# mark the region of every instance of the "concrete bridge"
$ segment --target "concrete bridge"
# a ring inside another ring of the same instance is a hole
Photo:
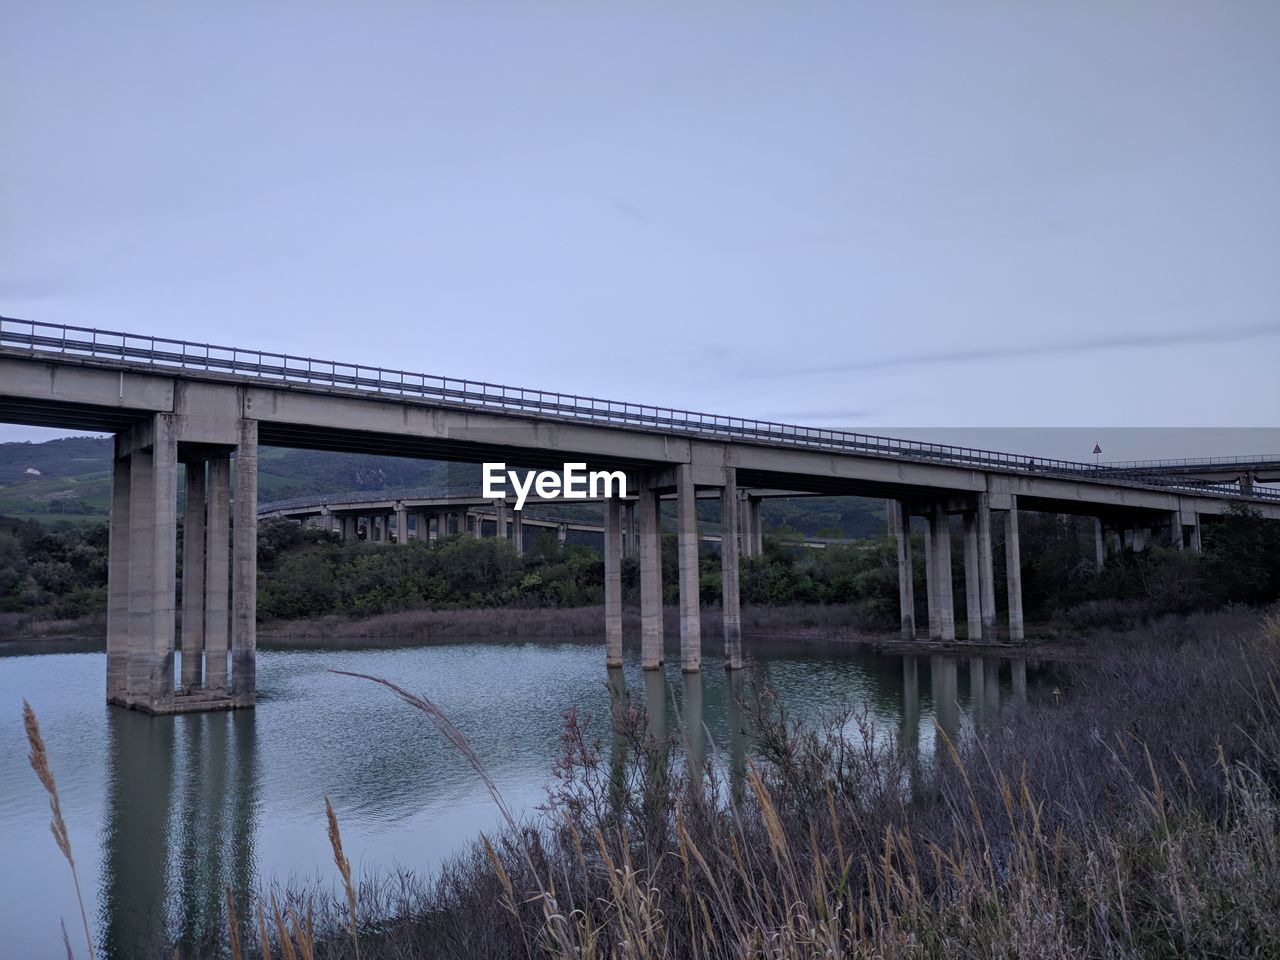
[[[658,497],[674,494],[677,506],[681,665],[687,672],[701,669],[696,498],[702,492],[720,500],[726,666],[743,665],[738,591],[739,513],[758,527],[758,506],[739,492],[767,489],[822,495],[849,495],[890,499],[898,541],[903,635],[916,637],[909,526],[915,517],[924,524],[930,637],[956,637],[951,564],[951,518],[963,517],[966,597],[971,640],[997,636],[992,524],[1005,526],[1008,637],[1023,638],[1018,514],[1023,509],[1091,515],[1099,520],[1099,550],[1105,547],[1104,528],[1162,536],[1171,546],[1197,548],[1200,524],[1245,501],[1272,519],[1280,518],[1280,494],[1168,475],[622,402],[172,339],[0,318],[0,421],[115,433],[109,556],[107,700],[154,713],[252,706],[256,687],[257,444],[552,468],[583,460],[593,469],[624,470],[635,493],[641,585],[641,653],[645,668],[658,668],[664,659]],[[605,507],[605,652],[608,665],[622,662],[622,501],[613,498]],[[182,606],[176,604],[178,464],[186,465]],[[178,618],[183,651],[181,677],[174,676]]]
[[[1209,483],[1235,482],[1245,494],[1252,493],[1254,484],[1280,483],[1280,455],[1254,455],[1193,459],[1173,459],[1113,462],[1103,465],[1108,468],[1121,470],[1132,474],[1160,476],[1174,476]]]
[[[338,534],[344,539],[364,539],[370,542],[405,544],[411,541],[435,542],[446,535],[469,534],[479,540],[486,532],[510,541],[517,555],[524,556],[525,527],[555,532],[558,542],[564,544],[570,531],[603,536],[607,527],[607,519],[529,514],[515,508],[515,496],[496,501],[477,494],[432,495],[408,491],[370,495],[354,494],[320,497],[306,497],[259,505],[258,519],[290,519]],[[740,490],[738,539],[743,557],[763,553],[762,527],[759,518],[761,502],[772,497],[791,497],[785,492]],[[621,501],[622,551],[625,556],[638,556],[639,542],[635,496],[626,496]],[[794,542],[811,550],[858,542],[844,537],[805,537]],[[722,533],[702,531],[698,537],[702,543],[721,544]],[[564,501],[528,496],[526,506],[558,505]],[[591,503],[607,509],[606,499],[574,500],[575,505]],[[699,498],[707,499],[707,491],[699,491]]]

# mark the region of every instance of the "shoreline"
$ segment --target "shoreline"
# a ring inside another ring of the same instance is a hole
[[[603,607],[591,606],[572,608],[485,608],[405,611],[358,619],[330,616],[258,624],[258,643],[264,649],[354,649],[465,643],[470,641],[602,644]],[[817,606],[743,607],[742,622],[744,644],[766,647],[769,653],[777,649],[821,651],[858,649],[887,654],[981,654],[1062,660],[1087,655],[1081,644],[1046,630],[1053,637],[1015,645],[1002,641],[937,641],[926,638],[906,641],[895,631],[874,631],[857,627],[847,607]],[[93,616],[69,620],[32,621],[20,631],[0,634],[0,651],[28,653],[71,646],[79,651],[105,648],[105,617]],[[702,637],[709,653],[720,654],[722,634],[719,608],[711,607],[702,611]],[[623,626],[629,645],[637,640],[641,624],[637,608],[624,609]],[[669,643],[678,637],[678,607],[664,607],[664,635]]]

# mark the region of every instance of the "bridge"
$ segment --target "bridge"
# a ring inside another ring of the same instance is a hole
[[[1250,493],[1255,483],[1280,483],[1280,455],[1254,455],[1193,459],[1172,459],[1111,462],[1105,467],[1131,473],[1155,476],[1175,476],[1208,483],[1234,482],[1239,484],[1243,492]]]
[[[1094,516],[1099,557],[1119,533],[1137,548],[1158,536],[1174,548],[1198,549],[1201,525],[1243,502],[1280,520],[1280,492],[1153,471],[1088,464],[617,401],[269,352],[0,317],[0,421],[115,434],[108,576],[107,701],[154,713],[251,707],[256,691],[257,453],[258,444],[550,468],[572,460],[626,473],[635,501],[641,600],[641,659],[648,670],[664,662],[659,497],[674,496],[677,508],[681,668],[701,669],[696,499],[700,493],[720,500],[724,657],[730,670],[743,666],[738,577],[741,529],[759,527],[759,490],[890,499],[898,549],[902,635],[917,637],[909,528],[919,518],[924,532],[929,637],[948,641],[956,636],[951,560],[953,516],[962,518],[965,606],[970,640],[997,637],[993,525],[1004,525],[1007,637],[1024,639],[1018,519],[1020,509]],[[605,660],[614,666],[622,660],[622,501],[605,504]],[[180,463],[185,487],[182,605],[177,605],[177,492]],[[181,674],[175,677],[180,622]]]
[[[554,532],[559,543],[566,544],[569,531],[602,536],[607,528],[606,519],[530,514],[514,509],[515,496],[493,501],[478,494],[430,494],[417,491],[382,491],[379,495],[359,494],[300,498],[259,505],[258,519],[287,519],[318,527],[348,540],[363,539],[369,542],[404,544],[413,541],[435,542],[453,534],[469,534],[480,540],[486,532],[510,541],[517,556],[524,556],[525,526]],[[787,496],[786,492],[754,491],[743,505],[739,516],[752,518],[740,526],[738,537],[743,557],[763,553],[762,529],[758,516],[759,502],[774,496]],[[622,549],[624,556],[638,556],[639,540],[634,495],[620,498],[621,502]],[[805,537],[795,541],[797,545],[813,549],[858,542],[845,537]],[[525,506],[544,507],[561,504],[561,500],[541,498],[530,494]],[[719,531],[702,531],[699,538],[702,543],[720,544],[723,538]],[[573,503],[605,505],[606,500],[587,498]]]

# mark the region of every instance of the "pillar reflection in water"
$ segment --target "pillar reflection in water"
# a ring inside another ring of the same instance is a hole
[[[742,803],[745,793],[746,749],[747,738],[746,723],[742,708],[743,684],[743,671],[739,670],[727,671],[728,690],[727,719],[728,723],[730,796],[735,805]]]
[[[248,895],[255,885],[254,844],[257,802],[256,733],[254,712],[199,713],[173,717],[153,717],[132,711],[110,711],[109,793],[104,828],[100,928],[103,957],[149,956],[157,943],[173,937],[184,955],[192,949],[199,930],[223,929],[224,891],[229,885],[238,897],[237,911],[247,917]]]
[[[665,672],[660,670],[646,670],[644,674],[645,692],[649,723],[649,734],[660,743],[666,742],[667,737],[666,714],[666,693]]]
[[[618,806],[624,798],[626,786],[627,741],[624,729],[630,709],[630,698],[626,686],[622,666],[607,667],[607,683],[610,699],[611,732],[610,743],[610,788],[612,801]]]
[[[958,701],[957,664],[955,656],[943,655],[932,655],[930,659],[931,689],[936,721],[942,732],[954,742],[959,730],[960,712]],[[946,752],[942,737],[938,735],[935,739],[935,753],[940,754]]]
[[[1027,695],[1026,661],[1022,659],[1011,660],[1011,666],[1013,697],[1015,703],[1020,705],[1026,703]]]
[[[902,659],[902,717],[899,735],[899,741],[903,749],[914,755],[919,751],[919,690],[918,663],[916,655],[905,655]]]
[[[1000,661],[993,657],[982,657],[985,677],[984,689],[985,693],[985,705],[988,716],[994,716],[1000,709]]]
[[[985,720],[987,699],[986,694],[986,674],[984,662],[985,658],[978,656],[971,656],[968,660],[970,692],[970,708],[973,724],[979,727]]]
[[[683,676],[683,688],[682,721],[690,782],[696,785],[700,784],[706,760],[706,735],[703,717],[703,693],[701,672],[685,672]]]

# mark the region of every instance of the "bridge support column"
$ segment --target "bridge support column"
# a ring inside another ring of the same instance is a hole
[[[127,704],[151,712],[171,711],[174,693],[174,649],[176,626],[176,541],[177,443],[172,414],[156,414],[152,419],[152,448],[133,452],[130,459],[129,614]]]
[[[205,538],[206,462],[202,459],[191,459],[185,463],[185,486],[186,500],[183,533],[183,556],[181,638],[181,680],[184,691],[192,691],[203,684],[205,576],[206,550]]]
[[[763,552],[762,502],[760,497],[748,497],[751,508],[750,514],[751,520],[751,531],[753,556],[761,556]]]
[[[473,530],[474,538],[478,540],[482,539],[483,531],[483,522],[482,515],[478,512],[472,515]]]
[[[658,494],[646,485],[642,485],[639,491],[638,507],[639,521],[642,657],[642,664],[645,669],[657,669],[663,664],[663,603],[660,516]]]
[[[696,511],[696,488],[694,483],[692,464],[677,464],[678,558],[680,614],[681,660],[682,670],[687,673],[699,671],[701,664],[699,548],[699,535]]]
[[[1169,513],[1170,544],[1175,550],[1180,550],[1184,549],[1184,539],[1181,510],[1174,510]]]
[[[625,501],[623,507],[624,547],[626,556],[635,557],[639,556],[638,529],[636,515],[636,506],[634,501]]]
[[[926,514],[926,523],[923,529],[923,542],[926,586],[927,625],[927,632],[930,639],[937,639],[935,632],[939,623],[937,591],[937,576],[935,570],[935,554],[933,542],[933,525],[931,519]]]
[[[342,535],[344,540],[354,540],[358,538],[358,518],[352,515],[348,515],[341,518],[341,527]]]
[[[496,529],[495,536],[499,539],[507,539],[507,505],[505,499],[500,499],[493,502]]]
[[[964,538],[964,568],[968,641],[984,640],[983,621],[981,607],[981,584],[979,549],[979,535],[976,511],[963,514]]]
[[[408,516],[406,508],[401,504],[397,504],[394,511],[394,520],[395,540],[396,544],[402,546],[408,544]]]
[[[129,654],[130,599],[130,573],[129,552],[131,532],[130,514],[131,492],[131,458],[121,455],[121,439],[118,435],[115,442],[116,449],[113,461],[111,514],[109,523],[106,682],[108,703],[127,705]]]
[[[1021,573],[1017,497],[1012,495],[1010,508],[1006,513],[1006,572],[1008,599],[1009,639],[1013,642],[1021,642],[1024,638]]]
[[[739,526],[737,514],[738,500],[735,467],[725,467],[726,482],[721,491],[721,524],[722,606],[725,667],[729,670],[740,670],[743,665],[740,602],[738,533]]]
[[[1095,567],[1097,571],[1101,572],[1105,566],[1106,554],[1106,542],[1104,526],[1101,518],[1095,518]]]
[[[563,548],[567,541],[568,527],[568,523],[562,523],[557,526],[556,534],[558,544]]]
[[[904,501],[887,501],[896,538],[899,587],[901,633],[904,640],[916,640],[916,633],[912,548],[910,536],[910,516]]]
[[[1195,515],[1194,522],[1190,527],[1190,549],[1194,552],[1198,554],[1202,552],[1201,526],[1198,515]]]
[[[204,686],[206,690],[229,694],[228,679],[228,655],[230,626],[231,484],[230,486],[231,463],[229,453],[218,453],[209,457],[207,484],[207,513],[205,585],[205,669]],[[351,539],[355,537],[355,517],[345,517],[342,522],[351,530]]]
[[[996,608],[990,500],[988,493],[978,495],[977,522],[980,600],[983,639],[993,641],[997,638],[996,623]]]
[[[951,571],[951,543],[949,517],[941,503],[934,505],[929,515],[931,557],[930,576],[933,582],[933,597],[930,627],[930,636],[935,639],[955,640],[954,606]]]
[[[621,502],[612,497],[604,504],[605,524],[604,553],[604,596],[606,663],[607,667],[620,667],[622,663],[623,626],[622,621],[622,580],[621,575],[622,553],[622,529]]]
[[[437,540],[443,539],[449,536],[449,529],[450,511],[440,511],[436,517],[436,530]],[[423,513],[424,518],[429,525],[430,521],[427,514]],[[428,528],[424,526],[424,532]]]
[[[233,567],[232,652],[232,695],[237,706],[252,706],[256,700],[256,604],[257,582],[257,457],[258,421],[242,420],[240,426],[240,440],[235,453],[235,488],[232,560]]]
[[[517,510],[513,510],[511,517],[511,537],[514,549],[518,557],[523,557],[523,540],[522,511]]]

